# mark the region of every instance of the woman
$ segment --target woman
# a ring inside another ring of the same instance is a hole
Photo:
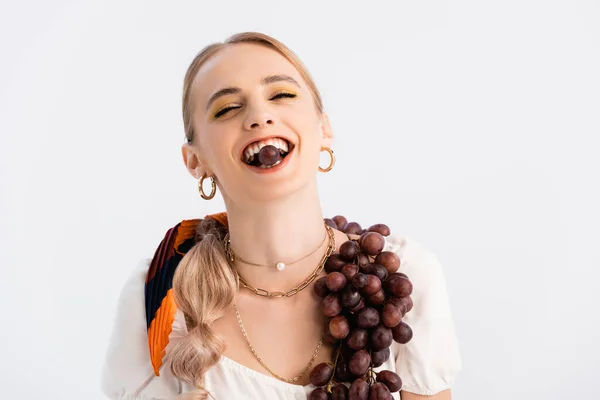
[[[183,114],[187,142],[181,148],[186,169],[198,180],[201,197],[210,200],[218,189],[224,198],[226,213],[183,222],[168,231],[152,259],[140,263],[119,298],[117,318],[103,373],[103,391],[112,399],[173,399],[180,395],[195,399],[306,399],[315,388],[311,383],[311,367],[338,360],[323,334],[328,319],[323,313],[316,285],[322,282],[323,264],[353,236],[339,230],[347,224],[342,216],[324,223],[316,185],[316,171],[327,171],[334,165],[331,128],[315,84],[297,57],[281,43],[261,33],[244,33],[233,36],[224,43],[208,46],[195,57],[187,72],[184,83]],[[396,372],[402,379],[402,400],[450,399],[450,387],[461,366],[442,271],[436,257],[410,239],[390,236],[385,239],[385,249],[399,256],[401,263],[399,271],[409,276],[414,288],[411,296],[415,307],[403,317],[415,334],[407,344],[392,344],[390,356],[380,368]],[[330,166],[319,167],[321,150],[330,155]],[[362,233],[349,223],[347,232]],[[290,296],[276,295],[292,289]]]

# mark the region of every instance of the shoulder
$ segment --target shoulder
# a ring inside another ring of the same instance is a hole
[[[152,395],[158,398],[171,397],[179,391],[178,382],[166,364],[166,356],[176,340],[185,335],[185,322],[183,316],[176,308],[172,291],[172,279],[179,262],[196,241],[197,229],[202,220],[195,219],[181,221],[167,230],[151,258],[144,258],[137,264],[123,286],[118,300],[115,318],[102,372],[102,390],[111,398],[132,398],[141,394]]]
[[[405,273],[413,281],[419,281],[420,283],[431,282],[438,280],[444,280],[444,275],[442,266],[436,254],[429,248],[417,241],[407,236],[391,236],[386,237],[386,244],[384,250],[396,253],[400,259],[400,265],[399,272]]]
[[[142,259],[135,267],[122,288],[118,301],[107,350],[105,355],[101,378],[101,389],[108,398],[117,399],[150,398],[172,398],[179,392],[178,383],[166,367],[161,370],[160,376],[155,372],[149,348],[149,341],[146,320],[146,307],[145,296],[146,278],[152,259]]]
[[[406,274],[413,285],[413,290],[410,296],[414,305],[402,320],[412,328],[413,336],[409,343],[397,347],[396,364],[404,382],[403,390],[418,394],[429,396],[450,388],[459,372],[462,365],[443,268],[437,256],[429,248],[413,239],[402,236],[391,236],[386,239],[386,250],[395,252],[400,257],[400,267],[398,271]]]
[[[446,319],[451,319],[450,301],[448,293],[446,278],[442,264],[434,252],[424,245],[414,239],[404,236],[391,236],[386,239],[386,250],[395,252],[400,259],[400,266],[398,271],[407,275],[413,286],[411,297],[414,304],[413,310],[405,316],[407,321],[418,322],[415,320],[437,319],[443,316]]]

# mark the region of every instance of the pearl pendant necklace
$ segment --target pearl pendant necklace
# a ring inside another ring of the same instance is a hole
[[[230,236],[228,231],[224,239],[225,250],[230,262],[238,261],[246,264],[258,267],[273,267],[273,265],[269,265],[253,263],[245,260],[236,255],[231,248]],[[301,261],[312,255],[318,251],[323,245],[326,241],[328,236],[327,225],[325,225],[325,233],[323,241],[319,244],[320,245],[308,254],[297,260],[287,264],[282,261],[277,262],[274,266],[278,271],[284,271],[287,266]]]

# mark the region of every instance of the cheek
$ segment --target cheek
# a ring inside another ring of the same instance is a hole
[[[230,139],[231,135],[227,135],[227,133],[221,129],[211,129],[204,132],[201,144],[201,147],[204,151],[205,160],[214,168],[220,169],[217,166],[223,163],[224,160],[228,160],[231,153],[233,144]]]
[[[305,106],[297,113],[296,118],[296,122],[297,130],[300,134],[303,140],[309,141],[318,140],[320,139],[321,129],[320,123],[321,121],[315,109],[312,103]]]

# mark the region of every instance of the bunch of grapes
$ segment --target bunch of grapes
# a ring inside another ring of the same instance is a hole
[[[325,340],[334,346],[335,355],[333,363],[322,363],[315,366],[310,375],[310,382],[317,387],[309,396],[309,400],[391,400],[393,392],[401,391],[402,380],[395,372],[384,370],[375,373],[374,368],[380,367],[389,359],[392,340],[404,344],[412,339],[412,329],[401,319],[413,306],[410,296],[413,288],[408,276],[397,271],[400,265],[400,259],[394,252],[384,251],[385,239],[391,232],[385,224],[378,224],[366,229],[342,216],[324,220],[327,224],[348,234],[352,238],[340,247],[339,252],[330,255],[325,267],[328,276],[316,280],[314,287],[315,293],[322,298],[322,311],[328,319],[324,334]]]

